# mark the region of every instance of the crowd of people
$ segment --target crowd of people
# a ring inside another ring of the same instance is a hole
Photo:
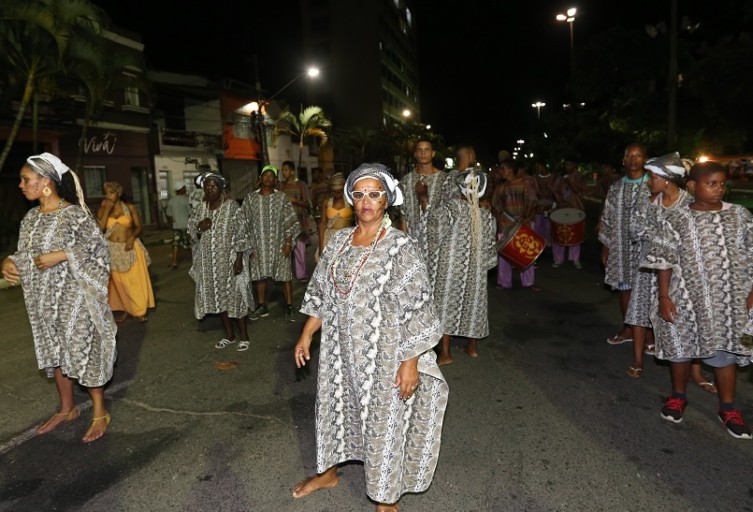
[[[513,286],[513,269],[520,271],[520,285],[534,292],[537,257],[549,246],[554,269],[569,261],[580,270],[585,184],[574,157],[566,157],[559,173],[536,161],[530,171],[507,155],[488,173],[478,167],[473,146],[457,146],[455,170],[437,169],[432,141],[419,139],[414,148],[415,168],[398,181],[383,164],[363,164],[347,175],[318,176],[310,188],[295,176],[295,164],[284,161],[281,174],[272,164],[261,169],[257,188],[240,202],[226,196],[227,179],[217,172],[201,173],[195,183],[204,192],[201,202],[191,207],[184,184],[177,184],[167,210],[175,232],[170,268],[177,268],[180,249],[190,248],[196,319],[218,314],[225,334],[214,346],[245,351],[250,347],[248,323],[268,317],[267,286],[270,280],[281,285],[286,319],[294,315],[292,274],[307,286],[300,312],[308,316],[292,354],[298,368],[310,363],[315,332],[320,331],[316,416],[317,473],[294,486],[295,499],[339,484],[338,466],[347,460],[363,460],[367,492],[380,512],[396,511],[402,494],[427,490],[439,457],[443,418],[450,391],[439,367],[452,363],[451,338],[463,338],[467,356],[479,358],[479,340],[488,336],[488,275],[496,267],[496,287],[506,291]],[[623,321],[622,329],[606,340],[611,346],[632,342],[634,350],[627,376],[640,379],[646,354],[669,362],[672,391],[659,414],[675,424],[683,420],[689,380],[719,397],[719,419],[734,438],[751,439],[751,430],[734,402],[737,365],[749,364],[753,355],[753,217],[745,208],[723,202],[727,171],[715,162],[693,163],[674,154],[649,159],[644,145],[630,144],[623,155],[624,176],[608,171],[596,187],[605,193],[598,228],[606,284],[616,291]],[[75,174],[53,154],[31,156],[20,172],[22,194],[40,203],[23,219],[17,252],[2,262],[2,275],[11,283],[22,281],[39,367],[55,380],[60,409],[36,430],[41,435],[79,416],[71,393],[74,380],[88,388],[94,405],[92,422],[83,439],[89,443],[104,435],[112,419],[104,404],[102,388],[111,377],[115,356],[116,323],[130,316],[142,322],[155,303],[148,272],[149,256],[138,238],[141,226],[137,209],[122,198],[122,186],[113,182],[104,183],[105,196],[95,217],[88,210]],[[309,274],[305,264],[305,250],[318,226],[317,267]],[[512,244],[525,258],[514,258],[499,248]],[[703,374],[702,363],[714,369],[714,379]]]

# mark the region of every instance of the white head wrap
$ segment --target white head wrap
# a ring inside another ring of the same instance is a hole
[[[73,180],[79,206],[86,212],[91,215],[91,213],[85,202],[85,198],[84,193],[77,175],[56,156],[47,152],[41,154],[30,156],[27,160],[27,165],[35,172],[45,177],[54,181],[59,185],[61,184],[63,175],[70,172]]]
[[[644,168],[655,174],[663,177],[671,181],[680,181],[686,176],[689,169],[692,165],[692,161],[681,158],[679,152],[675,152],[659,157],[652,158],[646,161]]]
[[[456,182],[462,195],[467,197],[469,192],[476,189],[478,198],[479,197],[483,196],[486,190],[487,184],[487,179],[485,174],[473,168],[469,168],[459,174],[456,178]]]
[[[368,164],[362,164],[349,175],[344,187],[344,195],[349,204],[353,205],[352,193],[356,183],[363,179],[369,178],[376,179],[381,182],[383,189],[387,192],[388,206],[398,206],[403,204],[403,195],[398,182],[392,175],[387,167],[378,163],[370,163]]]
[[[60,185],[63,174],[70,171],[70,168],[66,165],[56,156],[50,153],[46,152],[41,154],[32,156],[27,159],[27,164],[37,173],[47,178],[52,179]]]

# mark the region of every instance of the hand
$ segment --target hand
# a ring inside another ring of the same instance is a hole
[[[212,222],[210,218],[205,218],[197,224],[197,228],[199,232],[203,232],[208,230],[212,227]]]
[[[753,309],[753,290],[751,290],[751,291],[747,297],[746,298],[746,306],[748,311],[751,311],[749,310]]]
[[[242,254],[243,253],[239,254],[234,262],[233,268],[234,270],[234,274],[237,275],[241,273],[243,269],[243,258]]]
[[[659,313],[662,319],[667,322],[675,324],[677,317],[677,312],[676,308],[674,304],[669,297],[659,297]]]
[[[415,185],[415,189],[416,193],[419,198],[424,197],[428,198],[428,186],[422,181],[417,181]]]
[[[602,265],[606,267],[608,262],[609,256],[609,248],[606,246],[602,246],[601,255],[601,261]]]
[[[125,243],[124,249],[127,251],[129,251],[133,250],[133,245],[134,247],[135,240],[131,238],[128,238]]]
[[[10,285],[17,285],[20,279],[20,274],[17,267],[15,262],[7,257],[2,264],[2,275]]]
[[[285,257],[289,257],[292,251],[292,247],[290,243],[287,243],[283,246],[282,251]]]
[[[305,334],[302,334],[299,340],[296,344],[294,348],[294,360],[297,368],[301,368],[306,365],[306,362],[310,360],[310,353],[311,337]]]
[[[55,251],[57,252],[48,253],[40,255],[34,258],[34,263],[36,267],[40,270],[45,270],[50,268],[56,265],[65,259],[65,253],[62,251]],[[63,256],[61,259],[61,253]]]
[[[419,373],[417,369],[418,358],[417,357],[402,362],[397,372],[394,387],[399,388],[399,395],[402,400],[408,400],[415,392],[419,384]]]

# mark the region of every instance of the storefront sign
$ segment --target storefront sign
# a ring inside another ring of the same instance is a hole
[[[112,132],[108,131],[101,135],[89,137],[86,141],[84,148],[84,154],[97,154],[95,153],[111,155],[114,151],[117,140],[117,136]]]

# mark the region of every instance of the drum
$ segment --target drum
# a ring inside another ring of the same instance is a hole
[[[497,250],[499,254],[515,268],[518,270],[524,270],[530,266],[541,254],[545,247],[545,239],[539,235],[525,223],[518,221],[511,227],[497,244]]]
[[[586,215],[584,211],[573,208],[561,208],[554,211],[550,214],[552,241],[563,246],[571,246],[583,243],[585,239],[585,219]]]

